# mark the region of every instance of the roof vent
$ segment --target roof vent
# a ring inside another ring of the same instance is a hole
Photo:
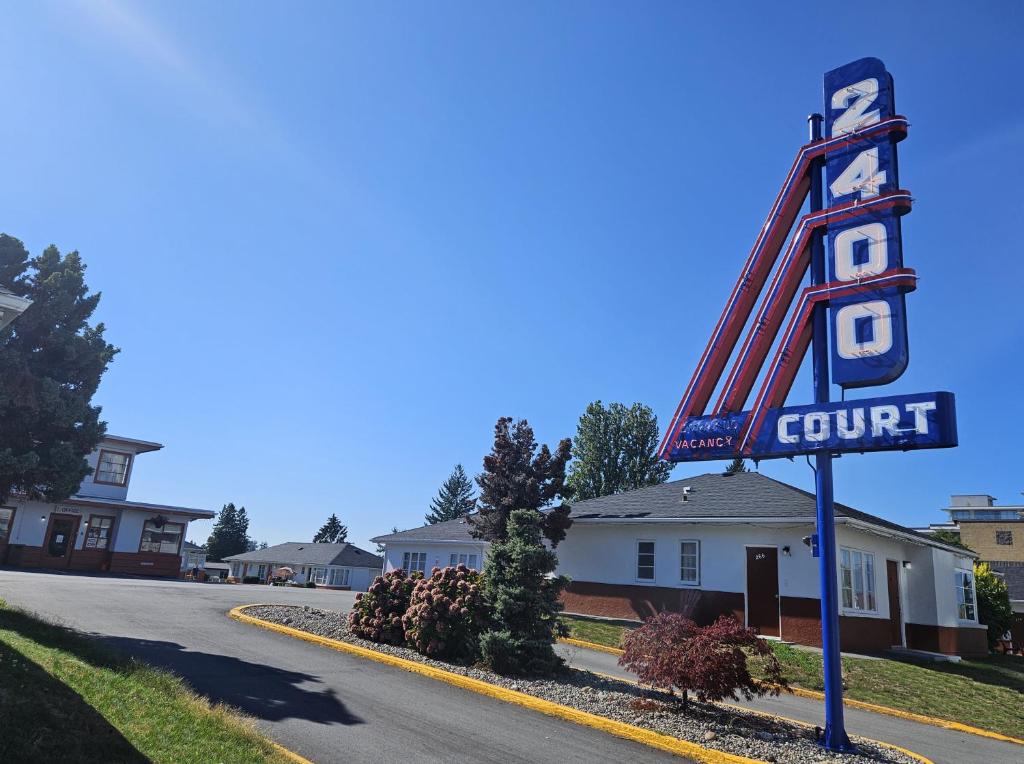
[[[301,546],[297,547],[297,550],[303,550],[304,548],[304,546]]]
[[[682,487],[683,493],[682,501],[684,502],[688,501],[688,499],[691,489],[690,485]]]

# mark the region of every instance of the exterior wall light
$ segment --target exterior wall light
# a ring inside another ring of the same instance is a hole
[[[784,556],[791,556],[791,551],[790,546],[787,545],[782,547],[782,552]]]
[[[912,569],[912,565],[911,561],[905,560],[903,561],[902,562],[902,566],[905,570],[909,570]]]

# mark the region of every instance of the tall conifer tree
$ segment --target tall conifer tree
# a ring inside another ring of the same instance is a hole
[[[436,497],[431,501],[430,511],[425,517],[426,523],[433,524],[463,517],[475,510],[476,500],[473,495],[473,486],[466,474],[461,464],[457,464],[451,474],[442,485]]]
[[[32,305],[0,333],[0,504],[13,492],[48,501],[61,501],[74,493],[91,470],[86,461],[107,430],[100,418],[101,408],[90,403],[104,373],[119,350],[104,340],[104,324],[89,324],[101,294],[90,294],[84,278],[85,268],[77,251],[63,256],[54,245],[32,259],[20,240],[0,233],[0,286],[32,301]]]
[[[347,526],[342,524],[336,514],[332,514],[325,523],[318,531],[313,539],[313,543],[341,543],[347,541]]]

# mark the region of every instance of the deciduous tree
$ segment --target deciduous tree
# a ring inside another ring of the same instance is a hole
[[[999,577],[995,575],[987,563],[979,563],[974,566],[975,580],[975,591],[977,596],[978,618],[979,622],[987,627],[987,637],[990,648],[994,648],[1003,635],[1012,627],[1014,617],[1007,584]]]
[[[509,513],[522,509],[538,512],[566,494],[565,467],[571,455],[571,439],[562,439],[553,455],[546,445],[537,446],[532,428],[526,420],[520,420],[514,424],[511,417],[502,417],[496,422],[494,444],[491,453],[483,460],[484,472],[476,478],[480,488],[479,513],[469,517],[471,535],[491,542],[505,539]],[[540,521],[543,534],[555,545],[564,538],[571,521],[568,506],[562,505],[543,512]]]
[[[336,514],[332,514],[325,523],[318,531],[313,538],[313,543],[341,543],[347,541],[347,526],[342,524]]]
[[[573,500],[584,500],[663,483],[667,480],[673,465],[661,460],[658,455],[658,421],[650,408],[635,402],[630,408],[620,403],[612,403],[605,407],[600,400],[590,403],[579,421],[574,446],[574,457],[569,467],[568,483]]]
[[[643,625],[627,635],[623,641],[624,651],[618,663],[637,674],[641,682],[672,691],[676,689],[682,690],[684,709],[687,705],[689,692],[693,691],[701,702],[717,701],[742,695],[746,700],[767,694],[776,695],[787,685],[781,667],[769,643],[731,617],[722,616],[710,626],[702,627],[679,613],[663,612],[647,619]],[[748,653],[761,659],[765,681],[754,680],[748,669]]]
[[[103,374],[119,350],[105,341],[103,323],[89,324],[101,294],[90,294],[84,278],[85,267],[77,251],[63,255],[52,245],[40,255],[32,259],[20,240],[0,233],[0,286],[33,301],[31,306],[0,333],[0,504],[15,492],[54,503],[74,494],[91,470],[86,459],[102,439],[107,427],[99,418],[102,409],[90,403]]]
[[[433,524],[459,518],[471,513],[475,509],[476,501],[473,495],[473,486],[466,474],[461,464],[457,464],[451,474],[441,486],[437,496],[431,501],[430,511],[425,517],[426,523]]]

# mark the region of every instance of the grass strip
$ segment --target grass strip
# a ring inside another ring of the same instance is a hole
[[[842,658],[846,698],[931,717],[950,720],[1017,738],[1024,738],[1024,657],[999,655],[978,659],[965,659],[959,662],[917,662],[889,657],[878,660]],[[824,686],[821,654],[784,644],[772,643],[790,685],[821,692]],[[573,638],[609,647],[619,647],[624,636],[631,627],[573,616],[561,616]]]
[[[0,705],[4,710],[0,733],[0,761],[78,762],[92,764],[158,762],[190,764],[267,762],[277,764],[296,760],[260,734],[251,722],[225,706],[213,704],[189,690],[179,678],[113,652],[74,631],[45,622],[0,600]]]

